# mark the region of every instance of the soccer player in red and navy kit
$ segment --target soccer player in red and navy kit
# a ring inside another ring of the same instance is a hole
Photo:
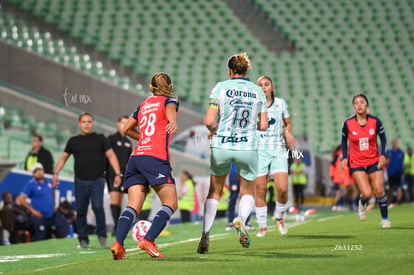
[[[165,227],[170,218],[177,209],[177,193],[170,163],[169,146],[172,134],[177,131],[176,120],[179,103],[178,99],[172,91],[173,87],[171,79],[166,73],[157,73],[152,77],[150,89],[153,94],[140,104],[136,111],[130,116],[124,129],[126,134],[132,138],[137,139],[138,143],[129,159],[124,180],[124,189],[128,194],[128,204],[119,217],[116,235],[116,239],[111,248],[111,252],[115,260],[125,259],[124,241],[131,227],[137,216],[141,211],[145,198],[147,186],[151,186],[159,196],[162,206],[153,219],[152,225],[144,238],[137,243],[138,247],[145,251],[153,257],[165,257],[157,249],[154,241]]]
[[[372,194],[372,190],[369,182],[371,181],[376,198],[380,209],[382,220],[382,228],[389,228],[390,224],[388,217],[388,205],[383,182],[383,172],[382,168],[385,163],[385,157],[386,139],[384,127],[378,118],[367,113],[369,103],[367,97],[362,94],[355,95],[352,101],[355,114],[345,120],[342,129],[342,151],[343,157],[342,164],[345,169],[349,166],[351,174],[359,187],[361,194],[358,209],[360,220],[365,220],[368,201]],[[381,149],[379,154],[377,144],[377,135],[379,135],[381,142]],[[347,143],[348,139],[350,146],[349,155],[348,157]]]

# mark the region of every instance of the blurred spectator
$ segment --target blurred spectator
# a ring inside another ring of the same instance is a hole
[[[359,191],[356,185],[355,181],[351,175],[349,175],[349,183],[347,186],[347,195],[348,203],[350,210],[355,211],[357,210],[357,206],[359,195]],[[347,169],[345,170],[342,171],[348,171],[349,173],[349,169]]]
[[[0,231],[1,235],[2,244],[6,245],[10,245],[11,241],[10,241],[12,233],[14,230],[14,214],[12,210],[12,197],[10,192],[4,192],[2,195],[3,205],[2,209],[0,211],[1,233]]]
[[[395,138],[392,141],[392,148],[386,151],[387,159],[387,168],[388,180],[389,184],[388,195],[389,203],[394,203],[392,202],[401,203],[402,201],[402,196],[401,183],[404,170],[404,153],[398,146],[398,142]],[[394,202],[394,192],[396,189],[396,199]]]
[[[24,240],[26,240],[26,235],[30,239],[30,234],[27,230],[29,227],[29,223],[30,221],[28,215],[22,210],[14,206],[11,193],[7,191],[2,194],[3,207],[0,211],[0,233],[2,242],[4,245],[8,245],[19,242],[19,235],[25,235]]]
[[[44,170],[41,163],[37,163],[32,166],[33,172],[33,178],[26,184],[21,192],[16,199],[17,204],[22,205],[31,212],[34,228],[36,240],[42,240],[53,237],[62,238],[66,237],[69,229],[69,225],[63,215],[58,212],[55,213],[54,202],[54,190],[52,187],[52,183],[44,177]],[[31,201],[30,204],[27,200],[28,197]]]
[[[72,225],[73,228],[75,233],[77,233],[76,218],[77,214],[75,210],[74,210],[71,205],[68,201],[64,201],[62,202],[61,202],[58,208],[58,212],[64,216],[66,220],[69,225]]]
[[[117,157],[119,163],[120,171],[122,175],[122,180],[123,180],[128,160],[132,152],[132,146],[131,141],[127,138],[123,129],[125,125],[128,120],[128,116],[123,116],[118,119],[117,126],[118,131],[113,134],[108,136],[108,140],[112,149]],[[116,175],[108,160],[107,162],[106,175],[106,179],[109,193],[110,197],[110,203],[111,213],[115,224],[113,233],[117,232],[116,231],[116,226],[121,212],[121,208],[123,196],[123,189],[122,184],[118,187],[114,187],[114,180]]]
[[[334,204],[332,208],[333,211],[340,211],[344,210],[344,206],[347,193],[347,186],[349,183],[349,169],[343,169],[341,162],[342,158],[341,145],[338,145],[333,151],[329,174],[333,182],[333,191],[335,191],[335,196],[334,200],[335,200]]]
[[[195,206],[195,195],[194,197],[195,184],[193,180],[193,176],[187,171],[186,172],[185,170],[181,172],[181,182],[178,193],[178,208],[180,209],[181,219],[182,223],[191,221],[191,212],[194,210]]]
[[[49,150],[45,149],[43,146],[43,137],[36,134],[32,136],[32,149],[28,154],[26,157],[24,165],[24,169],[28,171],[32,171],[32,166],[37,163],[41,163],[42,164],[44,168],[44,172],[48,174],[52,174],[53,172],[53,168],[54,162],[53,157]]]
[[[414,189],[413,191],[414,185],[414,158],[413,151],[412,147],[408,147],[407,150],[407,154],[405,155],[404,162],[404,175],[405,183],[407,186],[407,191],[409,198],[410,201],[414,201]]]
[[[301,207],[304,203],[304,189],[307,183],[307,175],[305,170],[306,168],[304,163],[303,163],[301,158],[297,158],[295,162],[291,165],[290,170],[291,168],[292,182],[293,188],[296,207],[301,210]]]
[[[267,183],[267,195],[266,193],[267,211],[268,215],[274,216],[273,215],[275,214],[276,204],[276,197],[277,191],[275,187],[274,181],[268,174]]]
[[[218,206],[217,210],[216,217],[224,217],[226,216],[226,212],[228,208],[229,202],[230,193],[229,188],[227,184],[226,183],[223,187],[223,190],[219,201],[218,202]]]

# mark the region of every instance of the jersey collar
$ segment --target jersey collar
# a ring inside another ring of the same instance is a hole
[[[269,108],[274,104],[275,98],[273,97],[270,105],[266,107]]]
[[[243,80],[250,81],[248,78],[242,77],[234,77],[230,79],[233,80],[241,80],[239,79]]]

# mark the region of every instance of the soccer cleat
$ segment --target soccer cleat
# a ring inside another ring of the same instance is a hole
[[[85,240],[80,240],[78,247],[79,248],[83,249],[88,248],[88,242]]]
[[[225,229],[226,231],[230,231],[233,230],[233,224],[231,223],[229,223]]]
[[[250,246],[250,238],[247,231],[244,226],[242,220],[238,217],[236,217],[233,221],[233,226],[236,230],[238,234],[240,244],[245,248],[249,248]]]
[[[101,237],[102,236],[98,237],[98,238],[101,248],[107,248],[107,238],[105,237]]]
[[[288,230],[283,219],[279,220],[275,220],[276,224],[278,229],[279,235],[284,236],[286,236],[288,231]]]
[[[388,219],[384,219],[381,221],[382,227],[383,228],[391,228],[391,224],[389,220]]]
[[[145,239],[141,239],[137,244],[138,248],[139,248],[146,251],[151,257],[159,257],[163,258],[165,257],[162,253],[158,252],[157,247],[153,241],[149,241]]]
[[[262,227],[258,230],[260,231],[255,235],[258,237],[266,237],[267,235],[267,227]]]
[[[114,260],[124,260],[126,257],[126,252],[123,246],[121,245],[120,245],[118,241],[115,241],[111,247],[110,251],[111,251]]]
[[[202,254],[208,254],[209,244],[209,235],[203,233],[198,246],[197,253]]]
[[[363,205],[361,201],[362,200],[359,200],[358,207],[358,214],[361,221],[364,221],[366,218],[367,205]]]

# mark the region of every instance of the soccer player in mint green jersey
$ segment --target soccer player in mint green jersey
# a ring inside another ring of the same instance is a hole
[[[221,193],[232,162],[235,162],[240,179],[240,193],[239,214],[233,221],[233,226],[236,230],[242,247],[248,248],[250,244],[250,238],[245,228],[245,223],[254,206],[254,201],[258,159],[257,150],[257,130],[265,131],[267,127],[267,116],[266,99],[260,87],[245,78],[250,62],[245,52],[230,57],[228,61],[228,72],[230,79],[217,84],[211,92],[209,106],[206,113],[205,124],[209,131],[209,137],[211,137],[211,179],[209,193],[205,202],[202,234],[197,251],[199,253],[208,253],[209,245],[209,234],[215,218]]]
[[[288,153],[286,149],[286,141],[289,148],[293,149],[296,143],[291,134],[292,127],[287,105],[284,99],[275,97],[273,91],[275,89],[269,76],[261,76],[258,81],[258,85],[261,87],[266,98],[268,115],[268,128],[266,132],[259,133],[259,155],[258,176],[256,180],[256,217],[260,228],[257,237],[263,237],[267,235],[267,206],[266,202],[267,182],[267,176],[272,174],[275,185],[277,191],[275,221],[278,228],[279,234],[283,236],[287,234],[287,227],[285,226],[284,219],[286,212],[286,204],[288,200]]]

